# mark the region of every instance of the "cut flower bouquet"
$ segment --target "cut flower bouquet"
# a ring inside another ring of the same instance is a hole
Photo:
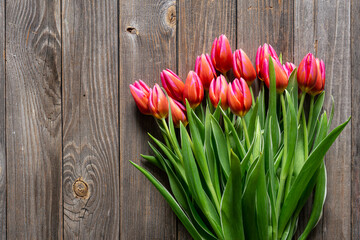
[[[194,71],[189,72],[185,83],[171,70],[164,70],[161,74],[162,89],[157,83],[151,89],[141,79],[130,85],[130,90],[139,109],[143,114],[154,116],[163,136],[162,141],[149,134],[152,141],[149,145],[154,155],[142,155],[142,157],[162,170],[166,173],[170,184],[170,190],[166,189],[152,174],[134,162],[131,163],[144,174],[165,198],[174,212],[194,239],[292,239],[296,231],[299,214],[313,191],[314,195],[311,215],[299,239],[305,239],[320,219],[326,195],[326,172],[324,156],[350,119],[330,131],[330,127],[333,116],[333,106],[329,116],[322,108],[324,102],[325,68],[324,62],[316,58],[310,53],[305,56],[298,67],[288,62],[284,64],[271,45],[265,44],[257,49],[255,69],[246,53],[240,48],[233,53],[227,38],[222,34],[212,45],[211,56],[203,54],[197,58]],[[251,86],[257,77],[262,82],[256,99]],[[304,110],[304,101],[307,95],[310,99],[309,111]],[[228,79],[228,73],[231,69],[236,79]]]

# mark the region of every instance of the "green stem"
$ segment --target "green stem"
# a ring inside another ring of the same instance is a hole
[[[297,116],[297,120],[299,123],[300,118],[303,108],[303,106],[306,94],[307,93],[303,92],[301,98],[299,107]]]
[[[305,114],[303,110],[302,119],[304,131],[304,151],[305,161],[307,160],[308,156],[308,130],[306,126],[306,123]]]
[[[163,118],[161,119],[164,127],[167,134],[168,139],[170,140],[171,144],[173,147],[173,148],[178,156],[182,164],[183,162],[183,160],[182,155],[178,147],[174,142],[172,138],[168,127],[166,122],[165,118]]]
[[[311,131],[313,114],[314,104],[314,100],[315,96],[311,95],[310,108],[308,122],[308,132]]]
[[[248,87],[250,88],[250,91],[252,99],[252,106],[255,106],[255,100],[253,91],[252,86]]]
[[[247,149],[250,149],[250,145],[251,146],[249,137],[246,124],[244,117],[241,118],[241,119],[244,131],[246,144],[247,145]]]
[[[282,166],[280,177],[280,182],[279,189],[277,195],[275,208],[276,212],[276,216],[278,220],[280,213],[280,208],[282,201],[284,190],[285,185],[288,173],[289,164],[287,162],[287,134],[288,136],[287,127],[287,122],[286,111],[285,102],[283,94],[280,95],[282,110],[283,115],[284,135],[284,148]]]

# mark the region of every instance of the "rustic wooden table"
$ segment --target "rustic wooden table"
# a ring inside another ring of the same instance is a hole
[[[194,68],[195,57],[210,50],[213,39],[223,33],[229,38],[233,49],[242,47],[254,61],[257,47],[264,42],[272,44],[278,53],[282,52],[284,60],[298,63],[308,51],[325,60],[327,78],[325,111],[330,109],[330,95],[334,96],[336,108],[333,125],[337,125],[351,115],[353,119],[326,156],[328,175],[328,194],[322,220],[312,234],[311,239],[360,239],[360,127],[360,71],[360,0],[300,0],[203,0],[1,0],[0,5],[0,48],[4,52],[0,62],[0,239],[190,239],[188,235],[160,194],[127,160],[140,161],[140,153],[149,153],[146,131],[155,132],[153,118],[141,116],[134,103],[128,85],[139,78],[151,84],[160,82],[160,70],[170,67],[184,79],[188,71]],[[157,177],[165,175],[148,166]],[[300,229],[305,225],[299,222]]]

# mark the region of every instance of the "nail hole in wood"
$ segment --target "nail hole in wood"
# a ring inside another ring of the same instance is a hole
[[[139,34],[138,30],[134,27],[130,26],[129,25],[126,29],[127,32],[131,34],[134,34],[138,35]]]

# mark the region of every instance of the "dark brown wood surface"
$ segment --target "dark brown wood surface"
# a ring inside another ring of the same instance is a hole
[[[61,130],[62,126],[61,89],[61,54],[60,1],[27,0],[29,1],[6,1],[6,130],[7,174],[7,239],[58,239],[62,237],[63,233],[62,221],[63,217],[62,196],[62,145]]]
[[[360,25],[358,24],[360,21],[360,1],[353,0],[355,1],[351,1],[351,17],[350,21],[351,41],[350,53],[351,55],[351,87],[352,91],[351,108],[352,120],[351,141],[352,159],[351,172],[352,170],[351,179],[351,235],[352,239],[360,239],[360,128],[358,127],[360,124],[360,76],[359,72],[360,66],[360,52],[359,48],[360,46],[359,42],[360,36]]]
[[[191,239],[163,198],[146,178],[130,164],[129,159],[147,168],[168,187],[165,174],[141,160],[140,153],[150,154],[147,132],[160,137],[154,118],[140,114],[129,92],[129,84],[140,78],[151,85],[160,82],[160,71],[167,68],[174,70],[185,81],[188,71],[193,70],[196,56],[210,52],[213,39],[223,33],[229,38],[232,49],[242,48],[254,62],[257,47],[266,42],[271,44],[278,53],[282,52],[284,61],[292,61],[297,65],[308,51],[325,60],[326,70],[326,93],[325,110],[329,113],[332,94],[335,101],[334,127],[353,115],[352,120],[326,156],[328,179],[328,193],[322,219],[309,239],[360,239],[360,131],[357,127],[360,123],[360,80],[359,76],[360,2],[355,0],[337,1],[304,0],[300,1],[262,0],[133,0],[105,0],[101,1],[79,0],[0,0],[0,46],[3,56],[0,60],[0,239]],[[311,200],[300,217],[306,219],[311,209]],[[305,228],[305,220],[298,223],[300,229]]]
[[[0,217],[0,239],[6,239],[6,233],[7,235],[6,226],[7,221],[6,214],[6,201],[7,197],[6,184],[6,139],[6,128],[5,123],[6,115],[6,111],[5,80],[5,5],[4,1],[0,1],[0,50],[4,55],[0,59]]]
[[[130,93],[129,84],[140,78],[152,87],[154,83],[160,84],[160,71],[167,68],[176,69],[176,6],[174,1],[141,0],[135,1],[122,0],[120,4],[120,20],[119,31],[120,43],[119,47],[120,61],[120,184],[121,188],[120,199],[121,218],[120,229],[120,239],[126,240],[131,239],[176,239],[176,219],[167,203],[147,179],[130,164],[129,160],[139,163],[144,162],[140,157],[140,153],[151,154],[147,141],[149,141],[148,132],[159,136],[155,122],[152,117],[143,115],[138,111]],[[166,179],[163,172],[152,168],[154,174],[162,180]]]
[[[118,68],[118,54],[117,1],[109,0],[104,1],[68,0],[62,0],[62,37],[63,107],[63,175],[64,205],[64,239],[116,239],[119,235],[120,211],[119,205],[120,197],[119,174],[119,121]]]

